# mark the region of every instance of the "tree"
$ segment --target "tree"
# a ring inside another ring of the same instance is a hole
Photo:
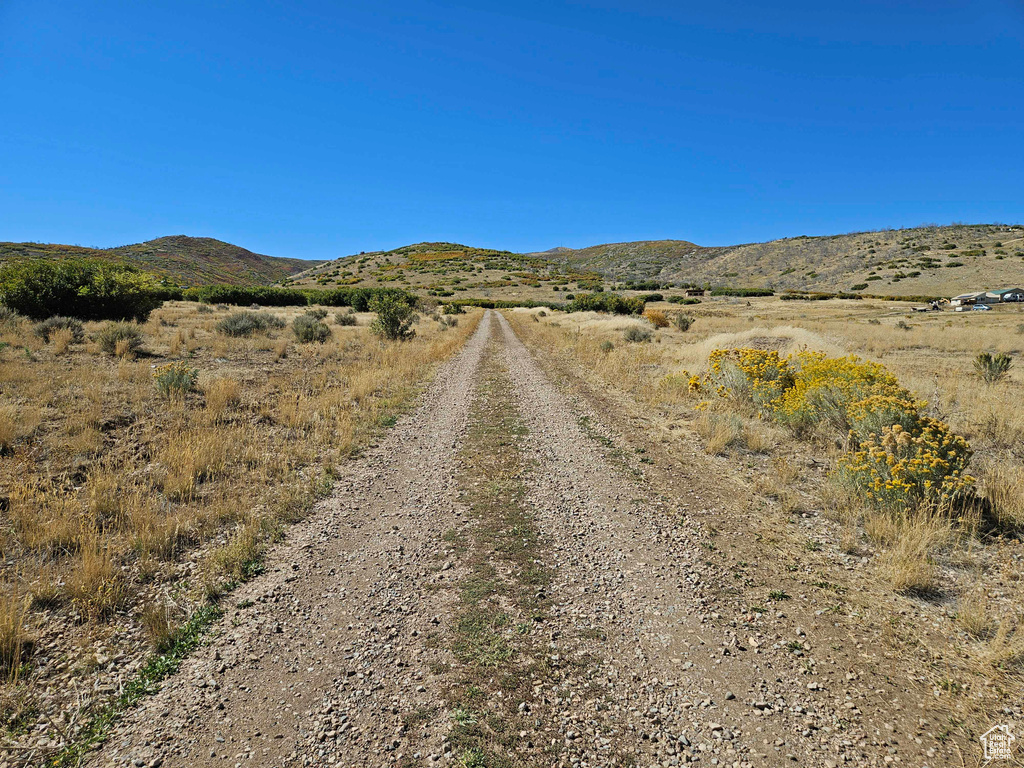
[[[416,333],[410,329],[414,319],[414,313],[412,307],[401,299],[389,294],[378,294],[369,301],[369,309],[378,315],[370,327],[373,333],[389,340],[405,340],[413,337]]]

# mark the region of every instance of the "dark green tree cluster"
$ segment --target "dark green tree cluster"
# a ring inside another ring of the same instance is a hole
[[[144,320],[165,300],[167,292],[152,276],[129,265],[90,259],[63,259],[59,260],[29,260],[0,266],[0,303],[28,317],[39,320],[55,315],[74,317],[83,320]]]
[[[642,313],[646,302],[644,297],[626,298],[614,293],[601,293],[583,294],[577,295],[565,309],[570,312],[585,311],[594,311],[625,315],[637,315]]]

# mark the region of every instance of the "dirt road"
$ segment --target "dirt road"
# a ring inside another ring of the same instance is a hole
[[[271,555],[266,574],[237,590],[210,643],[184,664],[180,673],[125,718],[89,764],[96,766],[366,766],[421,765],[513,766],[710,765],[740,766],[951,765],[940,744],[921,733],[921,714],[901,690],[884,688],[884,674],[839,663],[779,610],[739,612],[719,597],[743,587],[704,557],[712,544],[685,512],[696,499],[663,497],[643,480],[641,456],[599,420],[587,403],[556,386],[498,313],[488,312],[465,349],[442,369],[416,411],[400,421],[381,444],[355,463],[334,494]]]

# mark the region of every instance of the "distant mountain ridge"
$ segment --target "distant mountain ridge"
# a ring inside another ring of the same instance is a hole
[[[970,290],[1024,286],[1024,225],[986,224],[954,224],[809,237],[803,236],[729,246],[702,246],[686,240],[654,240],[602,244],[578,249],[560,247],[533,253],[514,253],[450,243],[420,243],[387,251],[374,251],[325,262],[290,279],[289,284],[308,287],[392,286],[440,297],[483,297],[562,301],[568,292],[597,290],[648,290],[688,284],[783,291],[846,292],[895,296],[952,296]]]
[[[56,244],[0,242],[0,263],[25,259],[100,258],[130,264],[167,280],[174,285],[190,286],[206,284],[272,285],[322,262],[264,255],[212,238],[175,235],[162,237],[141,243],[102,249]]]
[[[552,253],[551,258],[575,270],[600,272],[607,280],[703,284],[784,290],[831,291],[860,291],[889,295],[946,294],[966,286],[993,287],[1004,284],[1013,286],[1024,281],[1024,225],[987,224],[928,225],[912,228],[870,231],[824,236],[799,236],[760,243],[707,247],[683,241],[646,241],[608,244]]]

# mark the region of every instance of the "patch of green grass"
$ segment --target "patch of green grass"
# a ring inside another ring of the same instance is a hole
[[[111,727],[125,711],[145,696],[154,693],[159,689],[160,683],[179,669],[181,662],[201,644],[208,629],[223,613],[217,606],[206,606],[198,610],[175,632],[166,652],[152,656],[133,678],[127,683],[119,696],[99,711],[81,731],[77,740],[47,760],[44,764],[48,768],[69,768],[80,765],[89,751],[104,741]]]

